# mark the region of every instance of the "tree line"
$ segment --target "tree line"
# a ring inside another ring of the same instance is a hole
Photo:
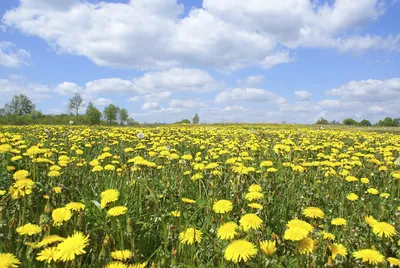
[[[129,116],[127,109],[119,107],[113,104],[107,105],[102,112],[91,102],[88,103],[84,113],[80,114],[80,113],[85,107],[83,99],[79,93],[76,93],[73,97],[69,99],[67,108],[68,112],[56,115],[44,114],[40,111],[36,110],[36,105],[24,94],[15,95],[10,102],[6,103],[3,108],[0,108],[0,124],[26,125],[29,124],[67,124],[71,122],[74,124],[101,125],[137,125],[139,123]],[[200,120],[197,114],[193,117],[192,124],[198,124]],[[181,124],[185,123],[190,124],[190,120],[185,119],[176,123]]]
[[[400,118],[395,118],[387,117],[382,120],[379,120],[376,124],[372,124],[369,120],[365,119],[364,119],[359,122],[355,120],[352,118],[347,118],[342,121],[342,123],[339,122],[334,120],[330,122],[324,118],[322,117],[314,124],[319,125],[332,125],[341,124],[349,126],[363,126],[367,127],[372,126],[393,127],[400,127]]]

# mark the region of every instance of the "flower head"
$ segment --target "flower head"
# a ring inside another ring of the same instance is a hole
[[[221,200],[214,202],[213,207],[214,212],[221,214],[228,212],[232,210],[233,206],[232,202],[228,200]]]
[[[126,214],[126,213],[128,209],[127,207],[123,206],[115,206],[117,207],[110,208],[107,213],[108,216],[118,216]]]
[[[384,222],[378,222],[374,224],[373,223],[372,229],[373,227],[373,233],[381,237],[383,237],[390,238],[397,234],[397,233],[395,229],[391,224]]]
[[[55,226],[59,226],[63,224],[63,222],[67,222],[71,217],[72,215],[69,209],[68,209],[64,207],[62,208],[58,208],[54,210],[53,210],[52,214],[53,224]]]
[[[223,240],[228,240],[233,239],[237,234],[238,236],[238,232],[237,230],[239,227],[236,223],[232,222],[227,222],[219,227],[217,231],[217,237]]]
[[[117,190],[113,189],[109,189],[104,191],[101,193],[101,208],[102,208],[106,207],[109,203],[117,201],[119,197],[119,193]]]
[[[48,247],[50,248],[46,248],[39,252],[37,258],[36,256],[36,260],[40,261],[44,261],[48,263],[49,263],[52,261],[57,261],[58,259],[58,252],[56,247]]]
[[[117,260],[124,261],[130,259],[133,255],[133,253],[131,251],[127,250],[119,250],[117,251],[111,252],[111,256],[112,258]]]
[[[224,258],[229,261],[231,261],[235,263],[242,262],[240,261],[246,262],[252,258],[257,254],[257,250],[254,244],[246,240],[240,239],[242,240],[236,240],[230,243],[225,250],[224,254]]]
[[[337,226],[343,226],[347,224],[347,220],[346,220],[342,218],[334,218],[333,220],[332,218],[331,224]]]
[[[329,248],[332,254],[332,258],[335,259],[337,255],[343,256],[343,257],[347,256],[347,250],[342,244],[336,243],[334,243],[330,245]]]
[[[313,252],[314,248],[315,242],[312,238],[306,237],[304,238],[298,242],[297,248],[300,253],[303,254],[310,254]]]
[[[86,236],[78,231],[71,236],[68,237],[63,241],[57,245],[57,258],[62,261],[64,262],[72,260],[74,260],[76,255],[81,255],[87,252],[83,249],[88,245],[89,241],[89,236]]]
[[[245,214],[240,220],[240,226],[244,229],[242,230],[246,231],[250,229],[256,229],[260,228],[262,223],[263,223],[262,219],[259,218],[256,214],[250,213],[249,214]]]
[[[363,261],[362,262],[371,264],[376,265],[384,262],[385,260],[384,256],[378,251],[373,249],[362,249],[364,250],[355,251],[353,254],[353,255],[356,259],[360,259]]]
[[[0,253],[0,267],[5,268],[15,268],[19,266],[17,265],[21,263],[20,262],[13,254],[9,253]]]
[[[325,214],[324,213],[320,208],[314,207],[308,207],[303,211],[303,215],[304,215],[309,218],[323,218]]]
[[[276,241],[265,240],[260,242],[260,247],[264,254],[268,256],[269,256],[273,255],[276,251]]]
[[[199,230],[194,228],[187,228],[187,229],[179,234],[179,240],[184,244],[188,244],[190,245],[194,243],[195,242],[201,242],[202,236],[202,231]]]

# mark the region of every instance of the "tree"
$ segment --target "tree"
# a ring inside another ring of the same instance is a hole
[[[87,107],[86,112],[86,118],[87,122],[91,125],[96,125],[100,124],[101,115],[102,115],[100,111],[90,102]]]
[[[183,119],[183,120],[173,123],[175,124],[190,124],[190,120],[188,119]]]
[[[326,121],[326,119],[322,117],[319,119],[318,120],[315,124],[318,125],[328,125],[329,123],[327,119]]]
[[[68,111],[71,113],[76,113],[74,114],[79,115],[79,109],[83,107],[83,100],[80,94],[79,93],[75,93],[75,94],[70,100],[69,98]]]
[[[355,120],[351,118],[346,118],[348,119],[343,120],[343,124],[346,125],[357,125],[357,121],[355,121]]]
[[[119,120],[121,125],[125,124],[125,121],[126,123],[129,117],[128,112],[125,108],[121,109],[119,111]]]
[[[192,121],[193,124],[199,124],[200,119],[199,118],[198,114],[196,113],[193,118]]]
[[[35,110],[35,106],[32,102],[26,95],[22,94],[18,95],[15,95],[11,101],[5,105],[5,110],[6,114],[16,115],[20,116],[21,115],[27,115],[31,113]]]
[[[378,126],[392,127],[395,126],[396,122],[393,122],[393,119],[391,117],[387,117],[383,120],[381,120],[378,122]]]
[[[113,104],[107,105],[104,109],[103,113],[105,118],[109,123],[111,125],[113,121],[115,121],[117,120],[117,116],[118,114],[119,108]]]
[[[397,118],[393,119],[393,122],[394,126],[400,126],[400,118]]]
[[[365,119],[363,119],[360,123],[361,126],[371,126],[372,125],[370,121]]]

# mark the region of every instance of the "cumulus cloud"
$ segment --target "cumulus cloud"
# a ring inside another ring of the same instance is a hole
[[[160,110],[161,108],[160,104],[157,102],[146,102],[141,106],[142,110]]]
[[[0,66],[8,67],[13,68],[20,67],[21,65],[28,64],[28,61],[30,57],[30,53],[25,50],[21,49],[18,49],[13,43],[5,41],[0,41]]]
[[[245,1],[215,0],[203,0],[203,8],[192,9],[186,17],[182,16],[184,7],[175,0],[132,0],[126,3],[104,2],[93,3],[89,1],[71,0],[66,1],[56,0],[22,0],[16,8],[7,11],[2,19],[7,27],[15,28],[26,34],[40,37],[56,50],[60,52],[84,56],[101,66],[142,69],[166,69],[182,66],[197,66],[232,71],[249,66],[259,66],[265,68],[270,68],[277,64],[293,62],[293,50],[299,47],[332,47],[342,51],[363,51],[367,49],[379,49],[393,51],[399,51],[399,36],[390,36],[354,35],[354,29],[360,29],[369,22],[379,18],[385,11],[385,6],[381,0],[369,0],[357,1],[337,0],[330,4],[322,1],[288,0],[275,1],[255,0]]]
[[[310,92],[306,91],[294,91],[295,95],[296,99],[297,99],[301,101],[305,101],[309,100],[312,96],[312,94]]]
[[[338,100],[327,99],[320,101],[318,104],[320,107],[328,109],[332,109],[339,108],[340,106],[340,101]]]
[[[217,95],[215,99],[218,102],[233,102],[237,101],[254,102],[281,103],[285,103],[285,99],[279,96],[272,92],[263,89],[255,88],[233,88],[235,89],[230,89],[222,92]]]
[[[256,86],[260,84],[264,81],[264,76],[262,75],[254,75],[252,76],[248,76],[247,78],[243,79],[238,79],[237,82],[239,85],[252,86]]]
[[[101,98],[103,97],[95,99],[92,101],[95,106],[104,107],[113,103],[114,102],[110,99],[104,98]]]
[[[179,108],[190,109],[199,108],[207,106],[204,102],[197,100],[183,100],[173,99],[169,101],[169,107],[174,108]]]

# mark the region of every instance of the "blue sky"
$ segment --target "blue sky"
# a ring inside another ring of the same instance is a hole
[[[366,118],[374,122],[387,116],[400,117],[400,106],[396,100],[400,98],[400,2],[373,0],[354,1],[344,0],[329,1],[286,0],[278,1],[250,0],[244,1],[178,0],[85,1],[75,0],[1,0],[0,8],[0,107],[10,100],[14,94],[25,93],[36,103],[38,109],[46,113],[65,113],[68,100],[75,92],[80,92],[87,104],[90,100],[101,110],[110,103],[126,108],[134,119],[140,122],[173,122],[199,114],[202,122],[271,122],[312,123],[322,116],[330,120],[342,120],[350,116],[359,120]]]

